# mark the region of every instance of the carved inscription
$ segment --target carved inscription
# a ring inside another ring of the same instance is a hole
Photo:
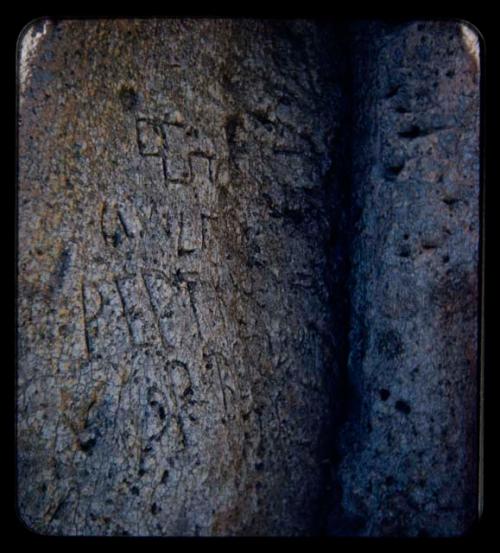
[[[119,250],[127,245],[131,245],[132,241],[141,235],[143,229],[140,220],[132,206],[127,204],[119,205],[105,202],[102,206],[101,217],[101,229],[104,240],[107,245]]]
[[[178,235],[177,250],[179,257],[184,255],[193,253],[202,247],[203,234],[202,229],[202,221],[200,211],[200,206],[191,190],[186,196],[192,200],[192,209],[188,209],[180,210],[178,214]]]
[[[171,214],[177,224],[177,231],[175,235],[177,242],[177,253],[179,257],[195,253],[203,248],[203,218],[213,216],[216,201],[213,171],[213,165],[215,154],[213,145],[209,139],[201,137],[198,130],[185,123],[177,112],[174,116],[167,114],[162,120],[141,118],[137,120],[137,132],[138,150],[141,156],[161,159],[165,184],[176,197],[176,202]]]
[[[168,124],[164,124],[163,129],[165,142],[163,159],[164,167],[164,175],[167,182],[187,183],[190,179],[190,167],[185,154],[187,138],[186,133],[186,129],[182,126]]]
[[[92,356],[101,352],[107,343],[119,343],[127,332],[126,322],[123,318],[123,305],[115,282],[109,282],[104,280],[94,283],[82,280],[82,295],[85,339],[88,355]]]
[[[192,178],[191,183],[195,190],[196,199],[200,207],[200,213],[205,216],[213,216],[216,201],[215,192],[215,188],[213,184],[212,165],[212,159],[201,153],[192,153],[189,158],[189,162],[191,169]]]
[[[147,292],[139,275],[131,275],[126,277],[116,278],[116,283],[120,298],[132,341],[136,345],[141,345],[154,344],[158,334],[153,316],[150,309],[147,308],[148,302]]]
[[[116,276],[112,281],[102,280],[96,283],[82,281],[82,296],[86,346],[90,356],[99,351],[99,343],[112,338],[109,333],[121,333],[116,338],[122,338],[125,330],[128,334],[130,343],[135,346],[162,345],[168,353],[176,349],[189,352],[192,345],[192,340],[198,336],[197,320],[189,288],[189,283],[183,280],[176,282],[159,271],[153,270],[143,270],[136,274]]]
[[[138,146],[140,154],[144,156],[161,156],[163,148],[164,141],[162,136],[161,125],[152,120],[144,119],[138,119],[136,122],[137,138]]]
[[[139,118],[136,122],[138,153],[150,163],[162,163],[165,189],[164,202],[142,189],[133,202],[127,197],[102,201],[100,215],[100,232],[109,254],[116,257],[104,279],[87,273],[81,280],[80,292],[83,333],[87,360],[107,358],[154,356],[162,368],[157,388],[147,385],[147,402],[158,415],[145,424],[144,431],[149,444],[167,440],[186,448],[186,429],[197,420],[197,400],[193,396],[200,376],[191,369],[202,343],[210,333],[210,323],[198,304],[199,272],[208,220],[215,216],[217,199],[214,178],[215,153],[212,143],[179,117],[166,116],[165,118]],[[235,392],[234,380],[223,361],[214,358],[214,384],[221,392],[221,408],[226,410]],[[144,449],[138,462],[143,470],[147,463],[148,452]],[[144,247],[148,246],[151,253],[151,239],[159,239],[151,255],[144,256]],[[157,265],[155,258],[165,253]],[[160,269],[168,266],[168,273]],[[158,367],[156,360],[151,367]]]
[[[183,408],[193,394],[193,390],[191,376],[189,372],[187,364],[174,359],[168,366],[174,386],[173,387],[176,398],[177,405],[179,408]]]
[[[147,272],[143,273],[143,278],[149,298],[149,302],[153,311],[155,314],[159,330],[162,338],[163,344],[166,349],[175,349],[174,312],[172,308],[175,290],[167,281],[164,275],[156,271],[153,272]]]

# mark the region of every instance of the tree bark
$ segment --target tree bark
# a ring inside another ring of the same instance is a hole
[[[372,23],[354,25],[352,35],[353,77],[353,106],[352,221],[356,229],[350,248],[352,263],[349,275],[350,325],[345,393],[348,415],[340,428],[336,446],[340,460],[334,471],[336,501],[332,506],[329,529],[335,535],[402,536],[458,536],[471,529],[478,516],[479,250],[480,132],[479,42],[476,31],[460,21],[415,22],[400,25]]]

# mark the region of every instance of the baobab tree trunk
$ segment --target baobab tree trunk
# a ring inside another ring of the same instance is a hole
[[[475,380],[466,378],[477,358],[477,301],[478,177],[476,164],[455,175],[456,164],[478,161],[478,68],[473,65],[458,23],[392,26],[308,21],[178,19],[44,20],[32,23],[21,36],[19,65],[18,306],[17,432],[19,513],[26,524],[39,533],[73,535],[204,535],[415,534],[424,526],[431,535],[461,532],[472,517],[467,498],[475,484],[468,462],[475,458],[474,416]],[[449,71],[463,71],[460,82],[438,72],[436,93],[449,102],[435,129],[425,118],[430,112],[421,99],[430,95],[434,77],[407,74],[413,48],[423,48],[421,64],[436,69],[444,30],[454,38]],[[438,475],[413,502],[426,507],[429,515],[413,516],[412,506],[396,499],[420,478],[407,441],[399,438],[397,460],[385,437],[408,435],[407,424],[422,428],[419,447],[428,457],[420,469],[442,462]],[[407,225],[409,253],[395,270],[393,250],[402,241],[395,228],[402,219]],[[466,408],[465,419],[450,418],[425,432],[428,417],[450,408]],[[397,415],[380,418],[373,394],[390,395]],[[448,486],[449,515],[432,518],[440,507],[432,494]],[[386,482],[400,459],[408,464],[395,492]],[[439,228],[439,237],[413,234],[425,220]],[[425,409],[413,405],[433,385],[440,386]],[[434,259],[451,240],[447,253],[450,275]],[[433,336],[439,343],[430,365],[422,362]],[[405,197],[415,197],[422,211],[405,211]],[[400,367],[393,389],[387,380],[397,357]],[[439,366],[457,369],[453,376],[436,376]],[[454,438],[442,436],[446,424],[459,429]],[[467,479],[467,486],[453,486],[451,473]],[[449,349],[447,327],[460,344]],[[458,298],[448,298],[450,284],[456,283]],[[414,286],[425,300],[412,304]],[[449,127],[438,146],[434,134]],[[431,46],[411,42],[429,36]],[[447,451],[435,441],[439,429]],[[422,360],[420,377],[410,372]],[[399,114],[386,119],[384,109]],[[394,295],[386,296],[393,278]],[[456,217],[447,227],[450,209]],[[445,455],[465,451],[458,459]],[[368,425],[378,425],[369,438]]]

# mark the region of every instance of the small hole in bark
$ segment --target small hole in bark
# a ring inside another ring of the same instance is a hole
[[[119,93],[119,97],[123,107],[127,111],[132,111],[136,109],[138,102],[137,94],[133,88],[129,87],[122,87]]]
[[[405,245],[404,245],[400,248],[399,255],[399,256],[405,258],[410,257],[411,253],[409,246]]]
[[[97,438],[93,437],[88,439],[80,441],[79,444],[81,450],[85,452],[89,452],[96,444],[96,439]]]
[[[398,135],[403,138],[413,139],[418,137],[422,135],[422,131],[418,126],[414,125],[412,125],[408,130],[402,131],[399,132]]]
[[[411,412],[411,408],[409,404],[406,402],[402,400],[398,400],[397,402],[396,400],[395,406],[396,410],[403,413],[407,415]]]
[[[244,126],[240,115],[231,115],[227,120],[225,126],[225,131],[227,140],[229,144],[235,144],[237,136],[238,128]]]
[[[404,167],[404,163],[399,163],[401,164],[395,164],[387,167],[386,170],[386,174],[389,178],[393,178],[399,175],[403,169]]]
[[[401,85],[396,85],[391,88],[390,88],[385,97],[388,98],[394,97],[398,92],[401,87]]]
[[[122,237],[120,232],[118,231],[113,234],[112,241],[113,247],[118,247],[122,242]]]
[[[405,113],[409,113],[409,110],[403,106],[396,106],[395,109],[396,112],[399,113],[403,114]]]
[[[389,390],[385,389],[380,389],[379,392],[380,398],[382,401],[386,401],[390,396],[390,394]]]

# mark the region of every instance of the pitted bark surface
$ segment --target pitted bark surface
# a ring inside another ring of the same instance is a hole
[[[477,518],[478,397],[479,189],[479,56],[476,33],[459,22],[416,22],[399,26],[378,24],[358,25],[353,32],[353,57],[361,62],[354,70],[353,175],[352,202],[356,229],[351,248],[350,290],[351,314],[347,370],[350,386],[346,423],[341,427],[337,446],[341,460],[333,472],[339,491],[328,527],[333,535],[404,536],[446,536],[463,534]]]

